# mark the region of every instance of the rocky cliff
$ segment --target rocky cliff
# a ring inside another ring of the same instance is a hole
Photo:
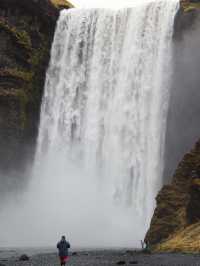
[[[154,214],[149,232],[147,234],[146,239],[150,244],[152,246],[156,245],[156,249],[158,249],[158,244],[165,243],[165,241],[172,238],[178,233],[184,230],[188,230],[187,227],[200,221],[200,210],[199,206],[200,202],[200,140],[191,152],[185,155],[183,159],[179,165],[176,171],[171,184],[165,186],[157,196],[157,207]]]
[[[0,0],[0,129],[0,170],[3,171],[18,169],[24,164],[24,159],[27,159],[28,155],[33,153],[34,146],[37,133],[41,98],[44,82],[46,69],[48,64],[50,49],[54,33],[56,22],[59,15],[59,10],[63,8],[69,8],[73,6],[70,3],[64,0]]]
[[[199,252],[200,248],[199,244],[200,238],[200,140],[191,152],[185,155],[178,168],[173,178],[172,184],[164,187],[159,194],[157,198],[157,207],[154,214],[149,232],[147,234],[146,239],[155,251],[164,251]]]

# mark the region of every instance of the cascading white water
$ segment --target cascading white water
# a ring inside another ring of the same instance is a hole
[[[62,221],[62,231],[65,226],[72,239],[76,238],[76,245],[99,245],[133,245],[143,237],[149,223],[154,207],[154,198],[162,183],[163,159],[166,122],[169,98],[170,82],[172,67],[172,39],[174,18],[178,7],[178,1],[155,1],[139,5],[130,9],[114,10],[98,9],[74,9],[67,11],[62,11],[58,22],[51,54],[50,66],[47,72],[45,90],[42,104],[36,163],[43,162],[42,171],[40,165],[40,183],[36,182],[41,195],[47,198],[47,205],[57,206],[57,219]]]

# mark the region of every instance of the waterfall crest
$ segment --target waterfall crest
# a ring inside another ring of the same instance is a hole
[[[131,245],[143,237],[148,226],[154,209],[154,198],[162,183],[165,132],[170,90],[170,80],[172,69],[172,40],[174,19],[178,6],[178,1],[155,1],[139,5],[130,9],[115,10],[97,9],[72,9],[68,11],[62,11],[58,21],[52,49],[50,65],[46,75],[46,82],[41,111],[41,117],[36,158],[36,164],[43,161],[42,174],[48,178],[41,182],[46,187],[51,186],[52,204],[58,200],[57,205],[62,203],[68,214],[64,222],[72,237],[83,238],[85,228],[79,228],[80,218],[88,229],[99,231],[95,236],[90,236],[87,243],[82,243],[89,245],[96,241],[97,245],[112,245],[112,238],[117,241],[116,245]]]

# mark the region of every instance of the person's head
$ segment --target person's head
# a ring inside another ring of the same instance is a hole
[[[63,235],[61,238],[62,241],[66,240],[66,237]]]

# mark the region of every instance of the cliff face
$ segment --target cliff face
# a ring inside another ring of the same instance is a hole
[[[154,214],[149,232],[147,233],[146,240],[152,245],[160,244],[160,243],[174,235],[177,232],[196,222],[200,221],[200,214],[199,210],[200,198],[200,140],[191,152],[185,155],[178,167],[173,178],[172,184],[165,186],[157,196],[157,207]]]
[[[159,251],[176,251],[193,252],[200,251],[199,243],[200,239],[199,235],[200,231],[200,146],[200,141],[198,141],[193,150],[184,156],[177,169],[173,177],[170,185],[165,185],[156,198],[157,204],[151,223],[149,231],[147,232],[146,239],[154,250]],[[175,44],[174,48],[175,58],[178,58],[178,66],[181,70],[175,73],[177,79],[181,79],[174,85],[188,84],[187,90],[190,94],[194,90],[198,89],[198,79],[195,75],[199,75],[196,66],[200,64],[199,58],[195,54],[198,50],[200,42],[199,34],[200,16],[200,5],[199,1],[182,1],[181,8],[178,13],[175,22],[174,40]],[[189,128],[192,124],[192,120],[197,113],[194,112],[189,122],[184,126]],[[183,90],[179,94],[179,101],[185,100]],[[186,73],[185,69],[188,70],[186,77],[180,75],[180,73]],[[177,148],[176,143],[174,143],[174,149]],[[185,80],[185,84],[183,84],[181,80]],[[187,104],[188,108],[194,108]],[[192,50],[188,55],[188,50]],[[184,121],[184,117],[179,118]],[[184,132],[189,132],[186,128]],[[191,45],[187,45],[190,41]],[[183,53],[187,50],[187,54]],[[177,100],[177,106],[179,103]]]
[[[33,152],[37,131],[39,117],[40,105],[45,76],[45,72],[48,64],[50,49],[54,33],[56,23],[60,8],[69,8],[73,6],[65,0],[2,0],[0,2],[0,130],[0,171],[11,169],[20,168],[29,154],[33,154]]]

